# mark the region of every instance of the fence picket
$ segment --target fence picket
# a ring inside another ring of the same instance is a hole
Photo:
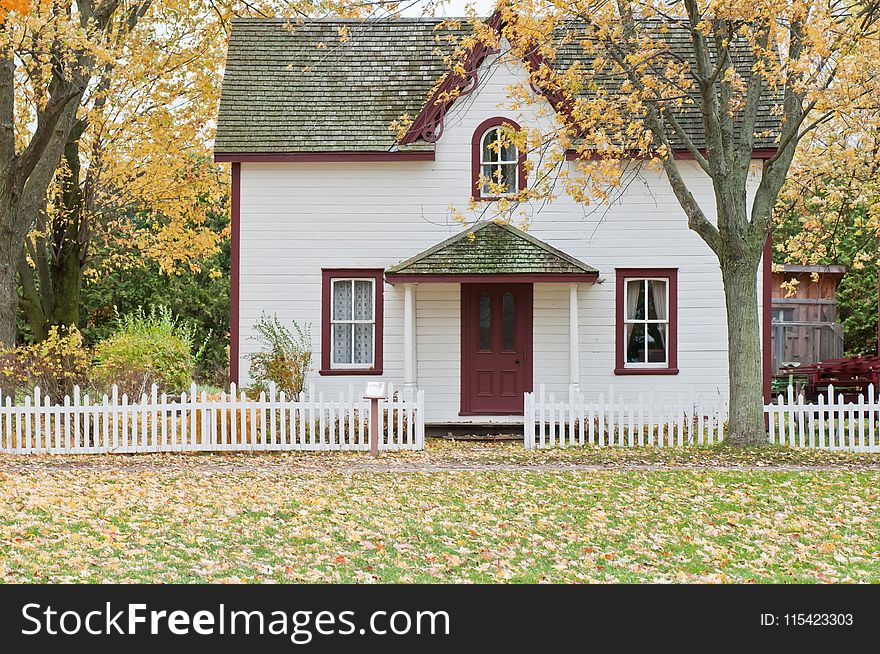
[[[641,447],[646,445],[660,447],[713,444],[723,442],[727,434],[727,403],[722,397],[709,400],[699,397],[656,400],[651,393],[647,402],[643,394],[631,402],[609,388],[608,400],[603,392],[596,401],[588,400],[580,389],[569,387],[568,400],[558,400],[540,384],[534,392],[525,394],[524,439],[527,446],[540,448],[578,444],[594,446]],[[872,384],[865,395],[858,395],[850,402],[832,387],[818,396],[817,401],[808,403],[802,394],[795,395],[793,388],[777,396],[775,402],[764,406],[769,443],[797,448],[844,449],[854,451],[880,452],[880,428],[880,400]]]
[[[0,451],[14,454],[240,450],[299,449],[369,450],[369,408],[363,397],[355,396],[353,387],[331,400],[324,399],[322,392],[315,401],[313,390],[291,398],[282,392],[261,393],[258,400],[251,401],[232,384],[230,394],[222,393],[210,399],[205,391],[199,392],[194,387],[174,400],[152,388],[149,394],[143,393],[139,402],[130,402],[127,394],[114,387],[95,404],[77,387],[57,403],[37,389],[25,396],[22,405],[15,404],[12,397],[0,393]],[[381,449],[423,449],[425,427],[424,391],[410,388],[395,391],[389,383],[390,396],[380,402],[379,424]],[[562,400],[553,410],[560,416],[553,421],[554,434],[558,433],[560,444],[574,443],[578,412],[567,408]],[[526,402],[533,417],[535,402],[531,400]]]

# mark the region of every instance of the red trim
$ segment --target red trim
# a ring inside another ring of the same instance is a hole
[[[762,277],[762,317],[763,381],[763,395],[765,403],[769,404],[772,400],[771,384],[773,372],[772,327],[772,225],[771,230],[768,234],[764,247]]]
[[[677,321],[678,317],[677,288],[677,269],[671,268],[617,268],[615,272],[616,276],[615,321],[615,375],[671,375],[678,374],[677,357]],[[668,364],[666,368],[629,368],[625,366],[624,337],[625,314],[624,299],[624,284],[626,278],[647,278],[649,277],[659,277],[668,279],[669,287],[669,323],[668,346]]]
[[[472,314],[474,303],[469,301],[469,294],[480,287],[463,285],[460,290],[460,335],[461,381],[460,416],[499,415],[523,415],[524,411],[505,412],[493,411],[471,411],[472,387],[473,376],[471,370],[472,362],[468,345],[478,339],[478,322]],[[531,284],[522,284],[521,294],[524,304],[521,314],[524,318],[522,325],[523,359],[523,380],[524,392],[533,392],[533,359],[534,289]]]
[[[323,376],[346,375],[381,375],[383,370],[384,316],[384,306],[383,269],[333,268],[324,268],[322,272],[321,342],[321,367],[319,374]],[[374,333],[375,343],[373,368],[360,368],[348,369],[332,367],[330,359],[331,345],[331,279],[340,277],[369,278],[375,279],[375,328]]]
[[[576,274],[556,273],[529,273],[483,274],[476,273],[470,274],[389,274],[385,276],[389,284],[426,282],[441,283],[510,283],[514,282],[531,283],[555,283],[559,282],[594,283],[598,280],[598,273],[580,273]]]
[[[460,69],[465,73],[451,71],[435,90],[400,142],[402,144],[409,144],[421,139],[427,142],[436,142],[442,136],[445,117],[452,105],[460,98],[472,92],[478,86],[478,71],[488,55],[497,52],[484,43],[475,43],[465,57]],[[562,113],[573,123],[575,122],[571,114],[573,100],[562,90],[545,89],[539,84],[531,83],[533,90],[544,97],[558,113]],[[536,47],[522,57],[530,71],[535,72],[544,66],[551,68]],[[496,10],[486,23],[500,35],[505,23],[501,10]]]
[[[584,153],[582,154],[575,150],[567,150],[565,154],[566,161],[574,161],[579,159],[590,160],[599,160],[603,158],[603,154],[596,152]],[[777,152],[777,148],[760,148],[752,150],[752,159],[761,160],[767,160],[774,156]],[[695,157],[689,150],[675,150],[672,157],[677,160],[693,160]],[[633,151],[630,151],[621,156],[624,158],[634,160],[641,160],[649,158],[645,154]],[[701,155],[706,156],[707,153],[705,149],[699,149]]]
[[[466,55],[460,69],[463,73],[451,71],[436,88],[401,140],[400,144],[410,144],[418,140],[429,142],[437,142],[443,132],[445,115],[458,98],[466,96],[478,86],[478,70],[488,56],[496,51],[484,43],[476,43]],[[488,21],[488,25],[500,33],[502,22],[500,11],[496,11]]]
[[[548,89],[535,82],[531,82],[530,86],[536,93],[543,96],[551,105],[558,114],[562,114],[571,124],[576,124],[577,120],[573,117],[574,99],[562,89]],[[553,69],[551,65],[539,51],[538,46],[536,46],[524,56],[524,62],[531,74],[538,73],[537,78],[541,78],[540,70],[544,68],[552,73]]]
[[[378,152],[362,151],[349,151],[345,152],[331,151],[327,152],[262,153],[226,153],[220,152],[214,154],[214,161],[219,162],[376,162],[399,161],[435,161],[435,151]]]
[[[231,228],[230,243],[230,307],[229,378],[230,383],[239,383],[239,349],[240,271],[240,183],[241,165],[237,162],[233,162],[231,168],[230,223]]]
[[[487,197],[481,196],[481,186],[480,182],[481,168],[481,142],[484,135],[491,128],[503,125],[507,125],[515,131],[520,131],[520,127],[515,121],[504,117],[493,117],[482,121],[475,130],[472,137],[472,186],[471,193],[474,200],[490,201],[499,199],[499,197]],[[527,189],[526,156],[521,151],[518,158],[517,172],[518,176],[518,192]]]

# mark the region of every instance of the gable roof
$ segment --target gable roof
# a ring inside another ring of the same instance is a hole
[[[486,47],[471,54],[464,77],[450,72],[443,56],[453,53],[455,42],[469,30],[464,18],[458,31],[440,27],[441,19],[424,18],[362,21],[354,20],[317,20],[294,26],[284,19],[234,18],[222,88],[215,147],[216,154],[337,152],[350,153],[432,152],[442,129],[442,121],[453,101],[436,102],[427,96],[441,79],[446,86],[460,86],[475,81],[473,74],[486,56]],[[772,114],[775,102],[768,92],[760,106],[756,129],[764,135],[756,140],[755,148],[774,148],[780,119]],[[691,103],[676,110],[682,126],[699,149],[705,145],[699,108]],[[658,34],[669,43],[673,54],[687,59],[692,57],[688,34],[684,26],[658,26]],[[592,62],[576,42],[563,45],[553,65],[562,71],[578,62],[589,67]],[[399,145],[391,124],[405,114],[416,120]],[[614,92],[623,80],[607,73],[595,81]],[[747,77],[750,67],[747,49],[743,46],[735,65]],[[340,29],[348,30],[348,41],[340,42]],[[558,98],[547,97],[556,107]]]
[[[582,277],[582,281],[595,281],[598,276],[598,270],[530,235],[510,225],[484,221],[386,270],[389,281],[395,281],[395,277],[409,277],[447,275],[451,276],[472,275],[545,275]]]

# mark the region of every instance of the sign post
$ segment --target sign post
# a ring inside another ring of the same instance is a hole
[[[370,415],[370,449],[372,456],[377,457],[379,440],[380,436],[379,431],[379,401],[386,398],[386,385],[384,381],[367,382],[364,394],[364,399],[369,399],[371,404]]]

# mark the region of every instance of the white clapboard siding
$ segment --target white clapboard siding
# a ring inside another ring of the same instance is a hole
[[[114,388],[111,394],[95,399],[77,389],[59,403],[42,396],[39,387],[19,405],[9,397],[0,397],[0,452],[16,454],[138,453],[145,452],[281,450],[370,450],[370,402],[349,388],[347,395],[341,392],[331,397],[316,392],[313,387],[291,399],[272,387],[257,398],[249,398],[233,384],[229,392],[209,396],[193,387],[177,399],[158,394],[154,385],[150,394],[131,399]],[[388,399],[379,401],[379,449],[424,449],[424,391],[396,390],[391,383],[388,388]]]
[[[722,442],[725,434],[727,410],[726,404],[718,398],[680,397],[675,400],[655,398],[651,395],[623,396],[610,388],[608,393],[592,399],[570,387],[567,397],[558,398],[541,384],[536,392],[525,394],[524,444],[527,449],[577,445],[586,445],[600,447],[679,447],[689,445],[710,445]]]
[[[880,452],[880,430],[877,425],[880,420],[880,404],[873,385],[869,385],[867,396],[859,395],[855,401],[846,401],[842,394],[836,394],[833,386],[829,386],[826,392],[820,395],[816,402],[806,403],[802,394],[796,396],[793,388],[789,386],[787,393],[778,395],[776,402],[765,406],[768,423],[769,440],[773,444],[793,447],[844,450],[863,452]]]

